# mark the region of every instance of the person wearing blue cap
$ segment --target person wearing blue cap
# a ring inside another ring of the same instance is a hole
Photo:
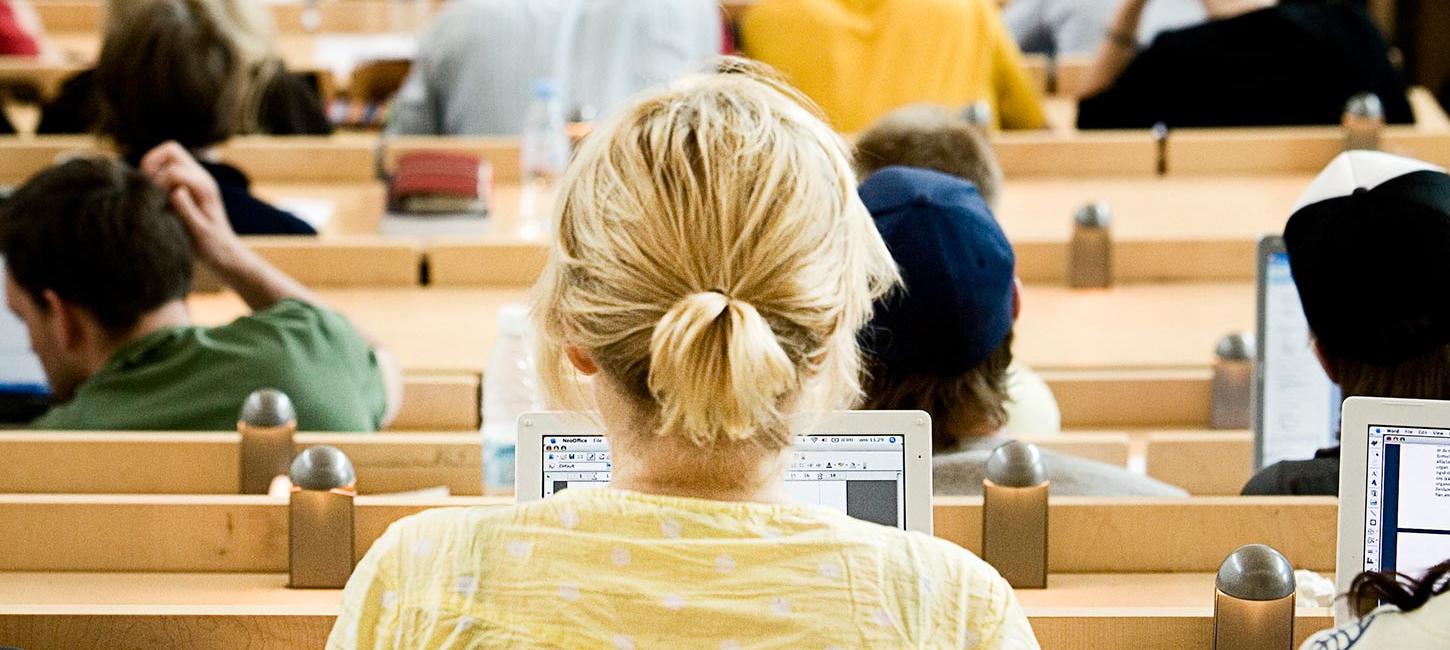
[[[1004,180],[1001,168],[982,129],[940,105],[918,104],[896,110],[881,118],[857,138],[854,149],[854,166],[860,178],[866,178],[885,167],[900,166],[923,168],[945,173],[971,182],[990,210],[996,211]],[[1006,422],[1003,428],[1006,432],[1045,435],[1061,433],[1061,417],[1055,396],[1045,382],[1029,368],[1013,361],[1006,369]]]
[[[933,421],[934,491],[939,494],[980,494],[988,455],[1008,438],[1004,433],[1007,371],[1012,361],[1012,330],[1021,306],[1012,248],[976,188],[965,180],[931,170],[890,166],[868,177],[858,190],[902,273],[905,288],[879,301],[873,319],[862,336],[868,359],[864,409],[921,409],[930,413]],[[1044,453],[1055,494],[1114,496],[1183,496],[1182,490],[1117,467],[1061,454]]]

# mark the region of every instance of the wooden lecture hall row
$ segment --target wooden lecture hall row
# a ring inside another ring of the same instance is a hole
[[[1296,200],[1325,165],[1345,148],[1345,131],[1336,127],[1180,129],[1158,139],[1149,130],[1080,132],[1070,126],[1091,58],[1027,55],[1026,68],[1045,97],[1050,129],[989,135],[1006,178],[995,214],[1011,243],[1022,288],[1022,316],[1014,325],[1013,354],[1047,381],[1062,413],[1062,434],[1015,436],[1040,448],[1130,469],[1186,490],[1188,498],[1050,497],[1046,588],[1015,590],[1038,640],[1047,649],[1214,647],[1215,576],[1226,556],[1247,543],[1273,546],[1297,569],[1335,576],[1338,504],[1334,497],[1238,497],[1255,466],[1255,436],[1241,427],[1214,430],[1211,409],[1216,344],[1223,336],[1256,328],[1256,245],[1263,234],[1281,232]],[[317,237],[247,237],[247,244],[387,346],[404,368],[403,410],[382,433],[310,432],[295,434],[294,451],[325,444],[343,451],[357,472],[351,545],[356,560],[397,520],[430,508],[504,506],[515,500],[484,489],[481,419],[483,377],[505,305],[528,301],[548,255],[546,239],[519,235],[521,180],[519,138],[402,136],[344,131],[329,137],[237,136],[216,152],[251,177],[258,196],[319,223]],[[291,523],[287,496],[241,494],[242,434],[235,432],[0,431],[0,648],[321,648],[341,609],[341,590],[288,588]],[[325,99],[348,91],[362,63],[411,58],[417,34],[447,0],[268,2],[289,69],[315,74]],[[389,171],[409,152],[473,154],[491,167],[488,230],[480,235],[384,235]],[[69,75],[94,65],[104,29],[106,0],[32,0],[63,60],[0,57],[0,90],[27,85],[48,98]],[[0,136],[0,185],[16,185],[58,160],[77,155],[111,155],[106,144],[90,136]],[[1425,88],[1411,90],[1416,124],[1383,128],[1380,148],[1450,168],[1450,118]],[[1070,287],[1074,213],[1098,201],[1110,208],[1112,286],[1086,289]],[[933,534],[983,555],[984,498],[939,496],[932,499]],[[219,325],[251,312],[245,302],[201,271],[187,305],[197,325]],[[1331,609],[1300,602],[1293,614],[1294,644],[1335,623]],[[737,18],[754,0],[725,0],[721,6]]]
[[[142,647],[149,644],[213,647],[318,646],[325,637],[338,608],[339,590],[286,590],[287,500],[260,496],[12,495],[0,497],[0,522],[15,532],[0,539],[0,637],[24,647],[29,641],[91,643],[104,638],[119,647]],[[1139,648],[1207,647],[1211,643],[1213,575],[1226,554],[1243,543],[1269,543],[1299,568],[1333,571],[1336,504],[1334,498],[1252,498],[1200,497],[1186,500],[1055,498],[1051,507],[1049,588],[1018,591],[1019,597],[1044,648],[1134,647]],[[364,550],[392,521],[428,508],[507,503],[491,498],[358,497],[355,548]],[[981,498],[936,498],[935,525],[937,535],[980,553]],[[1303,607],[1296,610],[1295,635],[1300,638],[1331,624],[1328,609]]]
[[[374,60],[409,59],[414,48],[410,38],[428,25],[440,1],[391,2],[370,0],[337,0],[316,3],[311,9],[304,2],[278,3],[268,5],[277,30],[279,50],[290,69],[319,75],[324,94],[346,90],[353,68]],[[44,98],[54,95],[65,78],[83,69],[98,56],[104,21],[104,0],[37,0],[34,5],[42,23],[66,58],[58,61],[40,61],[30,57],[0,56],[0,83],[22,83],[36,88]],[[1025,55],[1024,65],[1041,93],[1074,98],[1090,66],[1090,59],[1079,56],[1054,59],[1040,55]],[[721,3],[734,16],[738,16],[751,2],[733,0]]]

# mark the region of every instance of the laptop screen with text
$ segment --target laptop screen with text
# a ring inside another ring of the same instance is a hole
[[[1450,558],[1450,429],[1371,425],[1369,429],[1364,504],[1364,571],[1394,571],[1417,578],[1431,567]]]
[[[785,482],[788,495],[796,502],[828,506],[855,518],[905,529],[905,488],[906,445],[904,437],[885,434],[824,434],[797,436]],[[543,493],[545,498],[564,490],[603,487],[610,482],[612,463],[608,443],[604,436],[545,436],[543,442]]]

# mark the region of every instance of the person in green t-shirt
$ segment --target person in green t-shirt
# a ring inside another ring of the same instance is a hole
[[[181,146],[169,142],[147,153],[138,171],[118,161],[79,158],[48,168],[26,182],[0,210],[0,256],[4,260],[6,302],[27,326],[32,347],[45,370],[57,404],[31,426],[51,430],[233,430],[245,396],[260,388],[274,388],[289,395],[296,407],[299,429],[317,431],[374,431],[390,423],[401,400],[401,376],[393,356],[338,314],[324,307],[314,294],[251,251],[231,230],[216,182]],[[198,259],[247,303],[254,312],[220,328],[193,326],[185,300]]]

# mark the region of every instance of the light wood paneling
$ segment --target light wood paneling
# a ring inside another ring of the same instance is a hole
[[[196,647],[219,648],[271,648],[320,647],[339,609],[340,590],[285,590],[286,575],[188,574],[0,573],[0,638],[26,648],[89,647],[102,643],[109,648]],[[1018,590],[1017,595],[1044,650],[1085,650],[1109,647],[1147,650],[1211,647],[1213,574],[1122,574],[1050,575],[1047,590]],[[1296,614],[1296,642],[1332,624],[1329,610],[1303,607]]]
[[[1204,428],[1208,426],[1211,402],[1211,370],[1204,367],[1192,369],[1094,371],[1074,370],[1046,371],[1041,374],[1052,390],[1063,418],[1063,427],[1075,429],[1113,427],[1193,427]]]
[[[0,495],[0,525],[11,534],[0,538],[0,571],[129,571],[272,572],[286,570],[286,500],[246,496]],[[1333,568],[1337,504],[1333,498],[1249,498],[1119,499],[1063,497],[1052,500],[1049,544],[1051,571],[1065,573],[1124,572],[1213,572],[1230,551],[1245,543],[1268,543],[1283,552],[1296,566],[1320,570]],[[392,521],[430,507],[500,503],[479,498],[420,499],[358,497],[356,548],[365,550]],[[980,551],[981,498],[945,497],[935,500],[936,535],[976,551]]]
[[[1182,487],[1194,495],[1238,495],[1253,473],[1253,434],[1249,432],[1168,432],[1151,434],[1148,438],[1146,450],[1146,467],[1148,476]]]
[[[0,457],[6,458],[7,471],[0,478],[0,493],[234,495],[238,492],[239,435],[235,433],[131,432],[0,432]],[[296,451],[315,445],[332,445],[346,453],[356,469],[360,494],[382,494],[445,486],[453,495],[474,496],[481,494],[481,437],[477,432],[434,434],[299,433],[296,437]]]

